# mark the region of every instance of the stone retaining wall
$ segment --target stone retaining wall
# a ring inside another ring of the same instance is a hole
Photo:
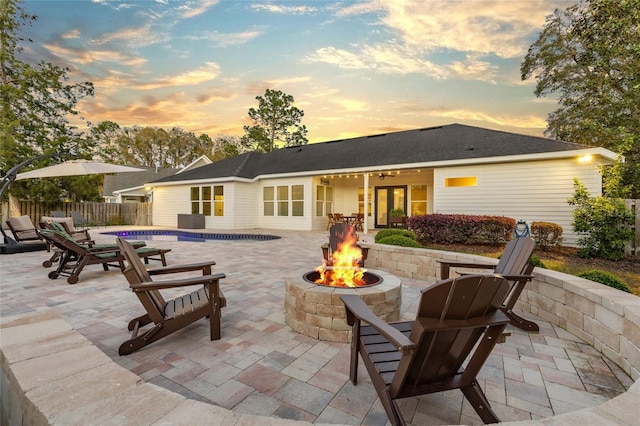
[[[0,421],[2,425],[97,424],[138,424],[285,425],[305,424],[289,420],[242,415],[210,404],[187,399],[166,389],[142,381],[139,377],[117,364],[61,319],[53,309],[4,319],[0,326],[0,386],[1,392]],[[519,425],[559,425],[574,424],[603,425],[608,424],[637,425],[640,414],[640,298],[587,280],[551,271],[535,268],[535,279],[524,292],[516,307],[560,326],[582,338],[626,371],[636,381],[627,392],[599,406],[535,421],[515,422]],[[439,267],[435,260],[443,258],[471,261],[492,261],[481,257],[428,250],[372,245],[366,267],[384,269],[393,274],[435,282],[439,275]]]

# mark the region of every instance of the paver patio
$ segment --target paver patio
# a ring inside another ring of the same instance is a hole
[[[118,346],[129,337],[126,327],[129,320],[142,312],[142,307],[117,268],[105,273],[99,265],[87,267],[76,285],[69,285],[64,278],[49,280],[41,263],[48,258],[46,251],[0,256],[1,317],[49,308],[57,310],[64,319],[116,362],[145,380],[195,400],[209,402],[236,412],[330,424],[358,424],[385,425],[387,419],[364,368],[360,368],[359,384],[354,387],[348,380],[349,344],[318,341],[294,332],[284,322],[284,277],[299,276],[322,263],[320,245],[327,240],[327,233],[252,230],[251,233],[268,233],[283,236],[278,240],[256,241],[251,240],[198,242],[150,241],[147,245],[173,249],[167,256],[169,264],[187,263],[202,259],[217,260],[216,271],[228,275],[220,284],[228,301],[222,317],[222,340],[209,342],[208,321],[200,321],[131,355],[122,357],[117,354]],[[534,420],[597,405],[623,392],[632,384],[632,380],[598,352],[567,332],[538,319],[540,333],[528,333],[509,327],[507,342],[497,346],[478,377],[494,409],[503,421]],[[458,390],[402,401],[404,417],[414,425],[441,424],[481,424],[480,420]],[[402,315],[404,319],[413,319],[419,290],[428,284],[402,277]],[[113,241],[114,237],[100,234],[104,229],[91,229],[92,236],[99,242]]]

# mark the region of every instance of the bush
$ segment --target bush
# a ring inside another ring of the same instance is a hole
[[[591,280],[628,293],[632,293],[632,292],[628,285],[621,279],[615,275],[609,272],[595,269],[584,271],[577,274],[578,277],[580,277]]]
[[[627,227],[632,224],[632,213],[627,209],[623,200],[619,199],[612,199],[600,196],[590,197],[586,187],[574,178],[575,195],[568,200],[568,204],[577,206],[573,212],[573,229],[580,237],[578,241],[580,248],[577,254],[582,257],[600,257],[610,260],[618,260],[624,257],[624,246],[633,236],[633,231]]]
[[[549,222],[539,222],[533,221],[531,227],[531,236],[535,241],[538,248],[545,251],[550,247],[556,247],[561,245],[563,229],[561,225]]]
[[[380,244],[384,244],[391,245],[406,247],[421,248],[421,245],[414,239],[401,235],[389,235],[375,242]]]
[[[415,234],[409,230],[389,228],[390,229],[383,229],[377,232],[375,236],[375,242],[379,242],[380,239],[390,236],[395,235],[399,235],[408,238],[412,239],[417,242],[417,238]]]
[[[466,244],[485,244],[498,245],[508,242],[511,238],[515,225],[515,220],[507,217],[497,216],[454,215],[436,214],[410,216],[407,222],[408,228],[416,234],[418,242],[424,245],[432,243],[449,244],[461,243]]]
[[[546,267],[542,261],[539,257],[535,255],[531,255],[530,260],[531,263],[536,267],[543,268],[541,269],[546,269]]]

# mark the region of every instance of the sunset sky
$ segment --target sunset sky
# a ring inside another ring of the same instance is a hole
[[[28,56],[70,68],[71,78],[95,83],[95,96],[79,102],[78,109],[92,123],[109,120],[124,126],[178,127],[211,136],[243,134],[242,126],[250,123],[246,113],[268,87],[294,96],[294,105],[303,110],[310,142],[322,141],[455,123],[529,134],[543,134],[548,113],[556,109],[555,99],[533,97],[534,81],[521,82],[519,68],[528,49],[555,8],[566,8],[578,1],[554,0],[379,0],[354,1],[146,0],[23,0],[25,12],[39,16],[37,21],[22,32],[35,42],[25,45]]]

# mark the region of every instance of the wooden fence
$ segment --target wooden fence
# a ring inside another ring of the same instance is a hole
[[[62,211],[65,216],[71,216],[74,211],[80,213],[90,225],[126,225],[147,226],[151,225],[151,215],[152,207],[151,203],[124,203],[120,204],[116,203],[89,202],[73,203],[64,203],[51,209],[45,208],[39,203],[24,201],[19,201],[19,207],[21,214],[30,216],[33,223],[36,224],[40,222],[42,216],[51,216],[51,211],[55,210]]]

